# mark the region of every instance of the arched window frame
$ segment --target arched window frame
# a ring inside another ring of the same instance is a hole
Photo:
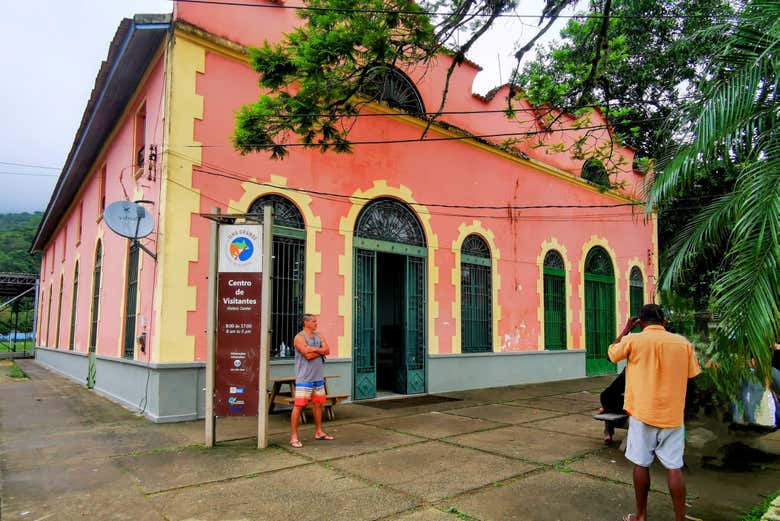
[[[606,188],[610,188],[610,182],[609,175],[602,161],[595,158],[590,158],[583,163],[581,173],[581,177],[591,183]]]
[[[544,323],[545,332],[544,336],[545,350],[567,350],[567,326],[566,275],[565,262],[561,253],[554,249],[546,251],[543,263],[543,289]]]
[[[136,335],[136,323],[138,306],[139,282],[139,270],[141,249],[136,241],[132,241],[128,244],[127,255],[127,267],[125,283],[125,299],[123,333],[123,347],[122,356],[127,359],[135,359]]]
[[[638,316],[645,299],[644,294],[644,278],[643,273],[640,267],[634,264],[629,271],[629,316]],[[641,329],[638,325],[633,332],[639,332]]]
[[[427,243],[424,231],[420,222],[413,210],[404,203],[392,198],[379,198],[371,201],[363,207],[356,220],[354,243],[355,247],[419,256],[427,256]]]
[[[271,312],[271,355],[272,359],[290,358],[294,356],[294,348],[292,344],[294,337],[301,328],[300,319],[305,310],[306,228],[304,217],[295,202],[281,195],[272,193],[260,196],[251,203],[248,213],[253,220],[262,223],[264,208],[269,203],[274,208],[272,230],[273,237],[272,244],[273,250]]]
[[[64,287],[64,276],[65,275],[61,274],[59,284],[58,299],[56,321],[56,325],[54,343],[55,348],[59,349],[60,343],[61,322],[62,314],[62,300]]]
[[[75,261],[74,274],[72,290],[72,295],[69,336],[68,347],[69,350],[75,350],[75,333],[77,314],[78,288],[79,280],[79,262]]]
[[[395,67],[384,65],[378,65],[367,72],[365,81],[361,88],[362,94],[376,101],[417,116],[424,116],[426,112],[422,98],[413,81],[404,73]]]
[[[617,327],[617,311],[619,302],[618,287],[615,271],[615,263],[613,257],[603,244],[594,244],[588,250],[583,263],[584,292],[583,297],[583,338],[586,351],[586,374],[604,374],[604,370],[608,372],[614,371],[614,366],[608,359],[606,352],[609,345],[614,339]],[[594,289],[597,293],[590,293],[596,301],[591,305],[595,306],[592,311],[597,319],[593,323],[588,317],[588,282],[595,283]],[[599,284],[607,284],[611,287],[608,293],[598,293]],[[594,347],[595,351],[588,349],[589,344]],[[608,300],[600,300],[600,296]],[[602,315],[596,312],[602,310]],[[591,333],[595,337],[590,339]]]
[[[461,246],[461,274],[460,278],[461,290],[461,353],[493,352],[493,299],[492,276],[492,261],[490,248],[486,240],[478,234],[470,234],[464,240]]]
[[[100,299],[102,272],[102,264],[103,258],[102,245],[102,241],[98,240],[96,245],[95,252],[93,270],[90,320],[90,327],[88,351],[94,353],[97,349],[98,326],[100,309]]]

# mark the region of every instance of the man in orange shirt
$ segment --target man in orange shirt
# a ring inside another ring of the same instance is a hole
[[[645,521],[647,516],[647,501],[650,484],[649,468],[656,456],[668,471],[668,484],[673,503],[676,521],[683,521],[685,516],[685,486],[682,472],[684,444],[684,431],[683,420],[687,381],[701,372],[692,344],[686,338],[666,331],[664,315],[661,307],[655,304],[647,304],[641,309],[639,318],[631,317],[615,342],[610,346],[608,354],[612,362],[627,360],[624,408],[630,416],[625,457],[635,464],[633,474],[637,512],[623,518],[627,521]],[[643,328],[642,333],[628,334],[638,322]]]

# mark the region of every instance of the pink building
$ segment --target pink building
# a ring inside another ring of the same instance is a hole
[[[298,21],[293,11],[268,0],[253,0],[254,6],[176,3],[173,15],[140,15],[121,23],[100,72],[71,151],[32,246],[43,253],[37,360],[78,380],[86,380],[92,358],[96,390],[160,422],[193,419],[203,415],[208,294],[209,221],[200,215],[217,209],[226,214],[254,213],[269,201],[275,207],[271,375],[292,374],[291,341],[303,311],[320,315],[320,329],[331,345],[329,373],[341,375],[331,389],[360,401],[382,393],[415,394],[579,377],[613,371],[605,350],[631,311],[654,296],[657,271],[656,221],[637,205],[643,176],[632,168],[634,151],[616,146],[613,157],[617,169],[606,180],[597,166],[536,142],[571,144],[585,132],[571,130],[571,118],[563,117],[553,133],[541,133],[536,108],[522,104],[517,121],[501,115],[510,88],[503,86],[487,97],[471,94],[478,66],[467,62],[455,70],[444,114],[417,143],[426,122],[418,115],[438,107],[449,56],[440,56],[427,72],[383,70],[395,94],[368,104],[365,112],[382,116],[359,118],[349,138],[356,143],[353,154],[336,154],[293,148],[287,160],[273,161],[265,154],[239,155],[230,144],[235,112],[258,97],[257,75],[249,66],[244,48],[278,38]],[[101,213],[107,205],[118,200],[144,200],[157,225],[142,244],[157,255],[156,261],[107,228]],[[510,132],[524,138],[510,149],[499,146],[504,138]],[[595,146],[610,139],[604,129],[595,135]]]

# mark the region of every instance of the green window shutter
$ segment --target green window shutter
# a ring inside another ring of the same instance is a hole
[[[272,358],[294,357],[293,339],[302,328],[300,320],[304,312],[305,298],[305,240],[298,238],[292,238],[288,236],[278,236],[275,229],[272,241],[273,256],[271,281],[271,341],[270,350]]]
[[[483,239],[476,235],[470,235],[465,239],[462,247],[461,270],[461,347],[462,353],[489,352],[493,351],[492,312],[492,278],[490,254],[489,249]]]
[[[376,334],[375,330],[376,318],[376,278],[377,256],[375,251],[356,249],[355,254],[355,273],[353,321],[353,349],[354,383],[353,400],[373,399],[376,395],[376,373],[375,350]]]
[[[89,352],[96,353],[97,329],[99,315],[100,297],[100,291],[102,264],[102,243],[98,242],[96,249],[94,269],[93,272],[93,288],[91,312],[90,323]]]
[[[594,247],[587,255],[585,265],[585,315],[586,345],[586,373],[590,375],[615,373],[615,365],[610,362],[607,356],[608,347],[612,342],[616,333],[615,320],[615,288],[614,273],[610,257],[604,249],[599,247]]]
[[[124,357],[130,359],[134,358],[135,352],[135,342],[138,284],[138,275],[139,253],[140,249],[136,241],[130,245],[129,252],[128,267],[126,285],[125,317],[124,334]]]
[[[566,316],[565,265],[562,257],[556,250],[551,250],[545,255],[543,271],[544,326],[545,350],[563,350],[567,348],[566,327]]]

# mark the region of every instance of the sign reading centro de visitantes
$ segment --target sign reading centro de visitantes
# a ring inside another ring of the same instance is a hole
[[[261,225],[220,225],[219,230],[219,242],[218,265],[216,362],[214,414],[219,417],[232,416],[256,416],[258,411],[258,393],[261,333],[260,328],[261,309],[262,229]]]

